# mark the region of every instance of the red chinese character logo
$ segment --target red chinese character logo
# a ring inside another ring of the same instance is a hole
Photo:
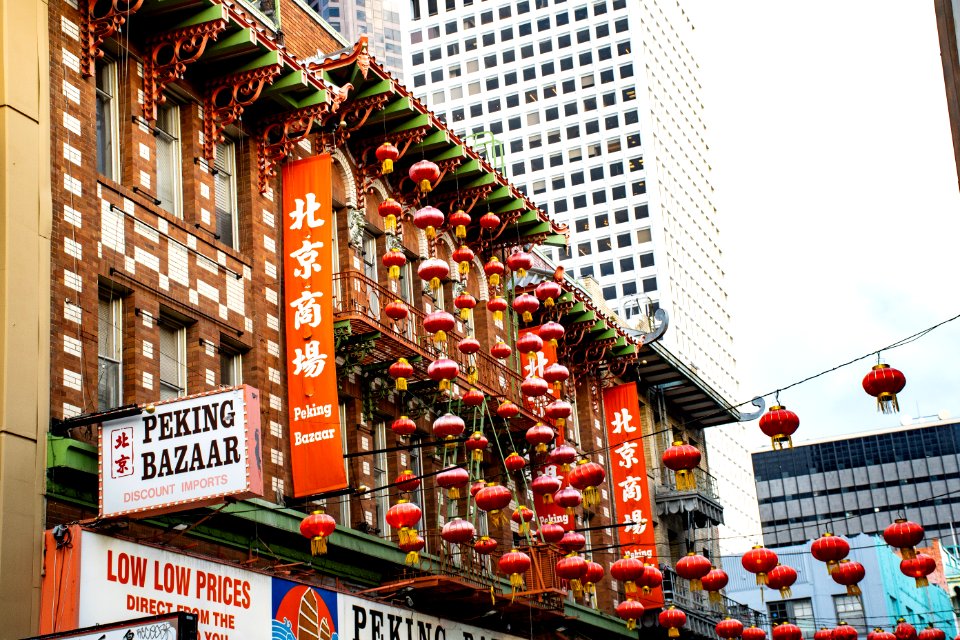
[[[126,432],[121,432],[116,438],[115,448],[120,449],[129,447],[130,443],[128,435]]]

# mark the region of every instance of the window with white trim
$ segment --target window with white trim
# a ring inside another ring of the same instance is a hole
[[[103,411],[120,406],[122,399],[122,301],[118,298],[100,298],[98,304],[98,410]]]
[[[156,144],[156,195],[162,208],[178,217],[182,217],[181,146],[180,139],[180,107],[168,98],[166,103],[157,107],[157,118],[154,128],[154,133]]]
[[[185,396],[187,392],[186,387],[187,372],[186,361],[186,328],[162,317],[159,322],[160,342],[160,399],[165,400]]]
[[[235,143],[228,139],[216,145],[215,172],[215,190],[216,232],[221,242],[235,249],[238,248],[237,195]]]
[[[119,145],[119,129],[117,64],[107,57],[97,61],[95,66],[96,88],[96,127],[97,169],[99,174],[114,180],[119,180],[120,170]]]

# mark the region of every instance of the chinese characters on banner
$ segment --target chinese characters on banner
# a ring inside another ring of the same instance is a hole
[[[623,525],[619,529],[621,552],[651,564],[657,565],[654,528],[652,520],[651,501],[647,493],[648,482],[643,445],[639,403],[635,384],[623,384],[603,390],[603,398],[614,500],[618,522]],[[664,602],[661,588],[657,588],[647,596],[640,596],[638,600],[648,608],[662,607]]]
[[[285,317],[291,462],[295,497],[305,496],[346,487],[346,477],[343,463],[334,348],[332,302],[332,207],[331,156],[325,154],[284,164],[283,175]]]

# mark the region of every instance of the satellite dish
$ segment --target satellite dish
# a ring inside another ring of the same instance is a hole
[[[947,420],[951,418],[951,414],[949,410],[947,410],[943,409],[938,412],[937,416],[939,420],[943,421]]]

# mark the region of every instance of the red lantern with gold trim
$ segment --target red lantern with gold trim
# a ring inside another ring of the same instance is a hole
[[[906,381],[903,373],[887,364],[880,363],[874,366],[870,372],[863,378],[862,385],[867,394],[876,397],[878,410],[886,414],[899,412],[897,396],[905,387]]]
[[[391,422],[391,430],[397,435],[403,437],[407,437],[415,433],[417,428],[415,422],[406,416],[402,416]]]
[[[531,322],[533,318],[532,314],[538,310],[540,304],[536,297],[527,293],[522,293],[514,298],[512,305],[515,312],[519,315],[525,323]]]
[[[567,478],[570,485],[582,492],[585,506],[590,507],[594,507],[598,505],[600,500],[600,496],[598,488],[602,485],[605,479],[605,471],[602,465],[582,458],[572,470]]]
[[[477,306],[477,300],[473,295],[467,292],[463,292],[454,299],[454,305],[459,311],[461,320],[466,321],[470,319],[472,310]]]
[[[548,453],[547,464],[556,466],[561,468],[564,473],[568,472],[572,463],[576,461],[578,455],[576,449],[566,444],[560,444]]]
[[[549,385],[544,379],[537,377],[527,377],[521,381],[521,391],[524,396],[533,397],[540,397],[547,394],[549,390]]]
[[[596,562],[588,562],[586,572],[582,579],[587,593],[592,595],[596,591],[595,586],[605,577],[605,571],[602,565]]]
[[[458,350],[465,355],[470,355],[476,353],[480,350],[481,346],[478,340],[472,336],[466,336],[458,342]]]
[[[512,350],[505,342],[498,340],[495,344],[491,346],[490,352],[493,357],[500,360],[504,360],[510,357]]]
[[[884,529],[883,535],[884,539],[888,545],[898,548],[903,558],[911,558],[916,556],[916,551],[915,547],[923,540],[924,534],[924,529],[920,524],[902,518],[898,518],[890,525]]]
[[[798,626],[788,622],[785,622],[778,625],[773,626],[772,631],[772,636],[773,640],[803,640],[802,631]]]
[[[447,489],[447,494],[450,499],[460,499],[460,488],[465,487],[469,481],[469,473],[461,467],[455,466],[451,466],[446,468],[437,475],[436,480],[436,484],[442,488]]]
[[[447,413],[434,420],[432,427],[432,432],[434,436],[440,439],[455,438],[463,434],[465,430],[465,424],[462,418],[451,413]]]
[[[482,230],[491,231],[498,228],[501,223],[500,217],[495,214],[487,212],[478,220]]]
[[[800,423],[798,415],[781,405],[774,405],[759,419],[759,427],[764,434],[771,438],[771,442],[774,449],[782,449],[786,445],[792,448],[792,436],[798,429]]]
[[[447,278],[449,274],[449,265],[444,261],[434,258],[430,258],[421,262],[418,268],[418,275],[421,279],[429,282],[430,289],[435,292],[440,290],[442,284],[442,280]]]
[[[582,495],[580,491],[570,486],[562,488],[554,494],[553,499],[554,503],[565,509],[567,514],[572,517],[575,508],[579,506],[582,502]]]
[[[858,633],[855,628],[849,625],[844,621],[840,621],[839,625],[832,630],[831,635],[831,640],[857,640],[858,636]]]
[[[848,559],[842,559],[831,574],[834,582],[847,587],[847,594],[857,596],[861,595],[861,591],[858,584],[865,576],[865,570],[862,564]]]
[[[392,198],[389,197],[378,205],[378,213],[384,220],[384,227],[387,232],[391,233],[395,233],[396,229],[396,223],[398,218],[402,213],[402,205]]]
[[[405,542],[400,542],[398,546],[400,550],[406,553],[405,562],[406,565],[412,565],[420,563],[420,557],[419,552],[422,551],[425,546],[425,540],[418,535],[416,535]]]
[[[503,321],[503,313],[508,307],[507,301],[502,296],[495,296],[488,300],[486,304],[487,310],[493,312],[494,321]]]
[[[556,347],[559,339],[563,337],[565,333],[564,327],[559,323],[552,321],[548,321],[541,325],[538,331],[539,336],[544,340],[548,341],[552,347]]]
[[[556,544],[560,542],[566,533],[562,525],[551,523],[546,523],[541,526],[539,530],[539,534],[544,541],[549,544]]]
[[[695,446],[685,443],[681,440],[676,440],[663,452],[662,459],[664,465],[675,472],[676,488],[681,491],[692,490],[696,488],[696,480],[692,471],[699,465],[701,458],[701,453]]]
[[[311,540],[311,554],[315,556],[324,555],[327,551],[326,539],[335,531],[336,525],[336,521],[322,510],[316,510],[302,520],[300,526],[300,531],[303,536]]]
[[[558,363],[553,363],[544,368],[543,378],[554,387],[555,391],[559,393],[562,389],[563,383],[569,378],[570,374],[569,369],[565,366]]]
[[[390,365],[388,369],[388,373],[395,381],[395,388],[400,391],[407,390],[407,380],[413,375],[414,369],[405,358],[399,358],[396,362]]]
[[[421,483],[421,479],[417,476],[415,476],[412,470],[406,469],[398,476],[394,483],[401,491],[408,492],[414,491],[420,487]]]
[[[542,423],[538,423],[526,430],[525,438],[529,444],[534,446],[536,452],[543,453],[547,451],[549,443],[553,441],[556,435],[554,429],[548,425]]]
[[[533,263],[532,255],[521,250],[511,253],[507,258],[507,267],[514,273],[517,278],[522,278],[526,276],[526,272],[532,267]]]
[[[895,627],[894,634],[897,640],[918,640],[918,634],[914,626],[909,623],[902,617],[897,619],[897,626]]]
[[[407,262],[406,256],[401,248],[395,247],[385,252],[381,259],[383,265],[388,268],[388,279],[393,280],[398,280],[400,276],[400,270]]]
[[[443,213],[437,208],[427,205],[417,210],[413,217],[413,221],[414,225],[424,231],[428,240],[435,240],[437,233],[437,229],[443,225],[445,219]]]
[[[385,514],[385,520],[393,529],[397,529],[400,543],[410,542],[417,535],[416,525],[422,516],[422,511],[419,506],[407,500],[399,500],[398,503],[390,507]]]
[[[496,411],[498,416],[503,419],[508,420],[516,417],[520,411],[519,407],[514,403],[508,400],[503,400],[498,406]]]
[[[542,497],[544,503],[549,504],[553,502],[553,494],[561,488],[563,482],[557,476],[550,474],[542,474],[533,479],[530,486],[531,490],[537,495]]]
[[[835,536],[831,532],[826,532],[811,544],[811,555],[816,559],[827,564],[828,573],[831,573],[838,563],[849,554],[850,549],[850,545],[843,537]]]
[[[754,625],[752,625],[744,629],[741,636],[742,640],[766,640],[767,634],[765,630]]]
[[[431,312],[424,317],[423,324],[424,329],[429,333],[433,334],[433,340],[435,347],[439,347],[446,342],[447,336],[447,332],[451,331],[456,325],[456,321],[453,315],[443,310]]]
[[[445,541],[452,544],[463,544],[472,541],[476,533],[474,526],[469,521],[459,518],[455,518],[444,524],[441,533],[441,538]]]
[[[461,400],[465,406],[476,407],[483,405],[486,398],[481,390],[473,388],[463,394]]]
[[[712,566],[709,560],[702,555],[690,551],[687,555],[679,559],[676,563],[675,570],[680,577],[687,579],[690,583],[690,591],[703,591],[701,579],[711,572]]]
[[[744,630],[744,625],[738,620],[727,617],[715,625],[715,630],[719,638],[730,640],[740,637]]]
[[[782,598],[789,598],[792,594],[790,587],[795,583],[798,577],[797,571],[788,565],[779,564],[767,573],[767,586],[772,589],[778,590]]]
[[[439,383],[439,390],[446,391],[450,390],[452,380],[456,378],[459,374],[459,367],[456,362],[447,358],[439,358],[428,365],[427,373],[431,380]]]
[[[406,304],[401,300],[397,299],[385,305],[384,312],[389,318],[395,322],[405,320],[409,314],[409,310]]]
[[[479,538],[474,544],[475,551],[482,555],[487,555],[493,552],[498,545],[498,541],[485,535]]]
[[[556,426],[560,428],[564,427],[568,418],[572,415],[572,406],[569,402],[562,400],[555,400],[546,406],[544,410],[545,417],[555,422]]]
[[[626,626],[628,630],[632,630],[636,628],[637,620],[642,617],[645,610],[644,606],[639,601],[627,599],[618,604],[615,610],[618,616],[626,621]]]
[[[384,142],[376,149],[375,154],[377,159],[381,164],[381,175],[392,173],[394,163],[399,157],[399,151],[397,147],[390,142]]]
[[[930,622],[927,627],[921,630],[918,634],[918,640],[946,640],[946,636],[945,632],[933,626]]]
[[[451,257],[458,265],[458,273],[462,275],[468,274],[470,269],[470,263],[474,260],[475,256],[474,252],[466,245],[461,245],[452,253]]]
[[[673,638],[679,637],[680,634],[679,629],[685,625],[687,620],[685,613],[671,605],[669,607],[661,611],[658,617],[658,621],[660,626],[668,629],[668,637]]]
[[[478,491],[474,497],[477,507],[483,511],[487,512],[489,521],[494,524],[503,524],[505,518],[502,514],[502,510],[509,504],[512,499],[512,492],[506,487],[497,483],[491,482]]]
[[[504,554],[500,559],[498,563],[498,568],[500,572],[509,576],[512,592],[513,594],[524,588],[523,574],[531,567],[531,561],[530,557],[516,549],[512,549],[509,553]]]
[[[815,632],[813,640],[832,640],[833,634],[833,630],[829,628],[825,627],[821,627],[818,631]]]
[[[557,298],[562,294],[562,289],[558,283],[552,280],[545,280],[538,284],[535,290],[536,297],[543,303],[545,308],[553,307]]]
[[[904,558],[900,564],[900,569],[903,574],[910,578],[914,578],[917,587],[925,587],[929,586],[929,581],[927,577],[936,570],[936,562],[934,558],[928,555],[922,553],[918,553],[912,558]]]
[[[638,583],[642,594],[649,595],[653,589],[661,587],[663,581],[663,577],[662,573],[656,565],[646,563],[644,566],[644,571]]]
[[[526,460],[516,452],[512,452],[505,458],[504,463],[506,469],[512,473],[518,472],[526,467]]]
[[[756,574],[756,584],[763,585],[767,584],[767,573],[774,568],[778,561],[777,555],[772,551],[760,545],[756,545],[742,556],[741,561],[743,568],[749,572]]]
[[[708,574],[701,579],[703,590],[709,593],[709,600],[714,603],[718,603],[722,602],[722,597],[721,590],[725,588],[729,582],[729,578],[725,571],[714,567]]]
[[[465,441],[465,447],[470,453],[471,459],[476,462],[482,461],[484,452],[490,442],[480,431],[476,431]]]
[[[437,164],[425,159],[417,162],[410,167],[409,172],[409,177],[423,193],[430,192],[440,177],[440,170]]]
[[[529,524],[534,516],[534,512],[527,507],[522,505],[515,509],[511,515],[511,520],[517,524],[518,524],[518,534],[523,535],[529,531]]]
[[[450,225],[454,227],[455,231],[455,237],[462,239],[466,237],[466,228],[471,222],[471,216],[461,209],[458,209],[450,215],[449,221]]]
[[[484,265],[484,271],[489,285],[495,287],[499,285],[501,279],[505,273],[505,268],[502,262],[500,262],[498,258],[494,256],[489,259]]]
[[[557,561],[555,568],[556,575],[562,579],[567,581],[569,588],[574,591],[575,597],[580,597],[583,590],[583,586],[581,580],[585,575],[587,571],[587,562],[582,557],[575,553],[571,553]]]
[[[572,553],[582,550],[586,544],[586,539],[584,535],[579,532],[570,530],[572,531],[566,531],[560,540],[557,544],[565,553]]]
[[[644,571],[644,566],[641,561],[632,557],[626,556],[612,563],[610,570],[611,576],[619,582],[623,583],[627,599],[636,597]]]

